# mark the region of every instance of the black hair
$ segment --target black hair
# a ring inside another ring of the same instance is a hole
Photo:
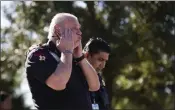
[[[90,38],[88,42],[86,44],[83,50],[85,51],[83,52],[87,52],[92,55],[93,54],[95,54],[101,52],[105,52],[110,53],[111,51],[109,44],[104,40],[102,38],[96,37],[98,38]]]

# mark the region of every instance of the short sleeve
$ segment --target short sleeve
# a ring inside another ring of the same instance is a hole
[[[43,49],[34,49],[36,50],[32,50],[27,56],[26,62],[25,66],[26,65],[25,69],[26,67],[26,72],[27,76],[30,75],[34,77],[38,80],[43,83],[45,83],[45,82],[48,78],[55,70],[57,66],[58,63],[55,60],[49,53],[49,52]]]

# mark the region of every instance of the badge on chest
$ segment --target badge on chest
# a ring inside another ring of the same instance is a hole
[[[92,109],[95,110],[99,110],[99,105],[97,103],[93,103],[92,105]]]

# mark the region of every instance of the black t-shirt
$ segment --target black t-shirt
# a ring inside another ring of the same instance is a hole
[[[57,49],[53,42],[49,42],[49,44],[42,46],[38,46],[32,49],[28,53],[26,63],[26,69],[27,79],[29,84],[33,99],[35,102],[37,108],[40,109],[55,109],[74,110],[72,109],[81,110],[90,110],[92,109],[89,95],[88,90],[88,86],[84,76],[80,67],[73,62],[73,66],[71,76],[69,80],[65,89],[63,90],[58,91],[54,90],[46,85],[45,82],[50,75],[54,72],[56,68],[59,63],[50,52],[54,53],[55,54],[60,58],[60,53]]]

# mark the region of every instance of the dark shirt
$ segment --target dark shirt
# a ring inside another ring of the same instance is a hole
[[[104,82],[101,76],[100,75],[99,73],[98,75],[100,83],[100,89],[99,90],[94,92],[90,92],[90,95],[92,104],[95,103],[99,105],[99,109],[102,110],[108,110],[109,108],[109,101],[107,92],[105,86]]]
[[[49,53],[51,52],[55,53],[60,59],[61,54],[58,50],[53,42],[48,42],[50,43],[41,46],[37,46],[36,48],[31,49],[28,53],[27,59],[26,62],[26,69],[27,79],[29,84],[33,99],[38,109],[63,109],[68,110],[72,109],[81,110],[90,110],[92,109],[91,105],[90,98],[88,91],[88,86],[84,76],[80,67],[73,62],[73,66],[71,76],[69,80],[65,89],[63,90],[56,91],[46,85],[45,82],[50,75],[55,71],[57,66],[60,63]]]

